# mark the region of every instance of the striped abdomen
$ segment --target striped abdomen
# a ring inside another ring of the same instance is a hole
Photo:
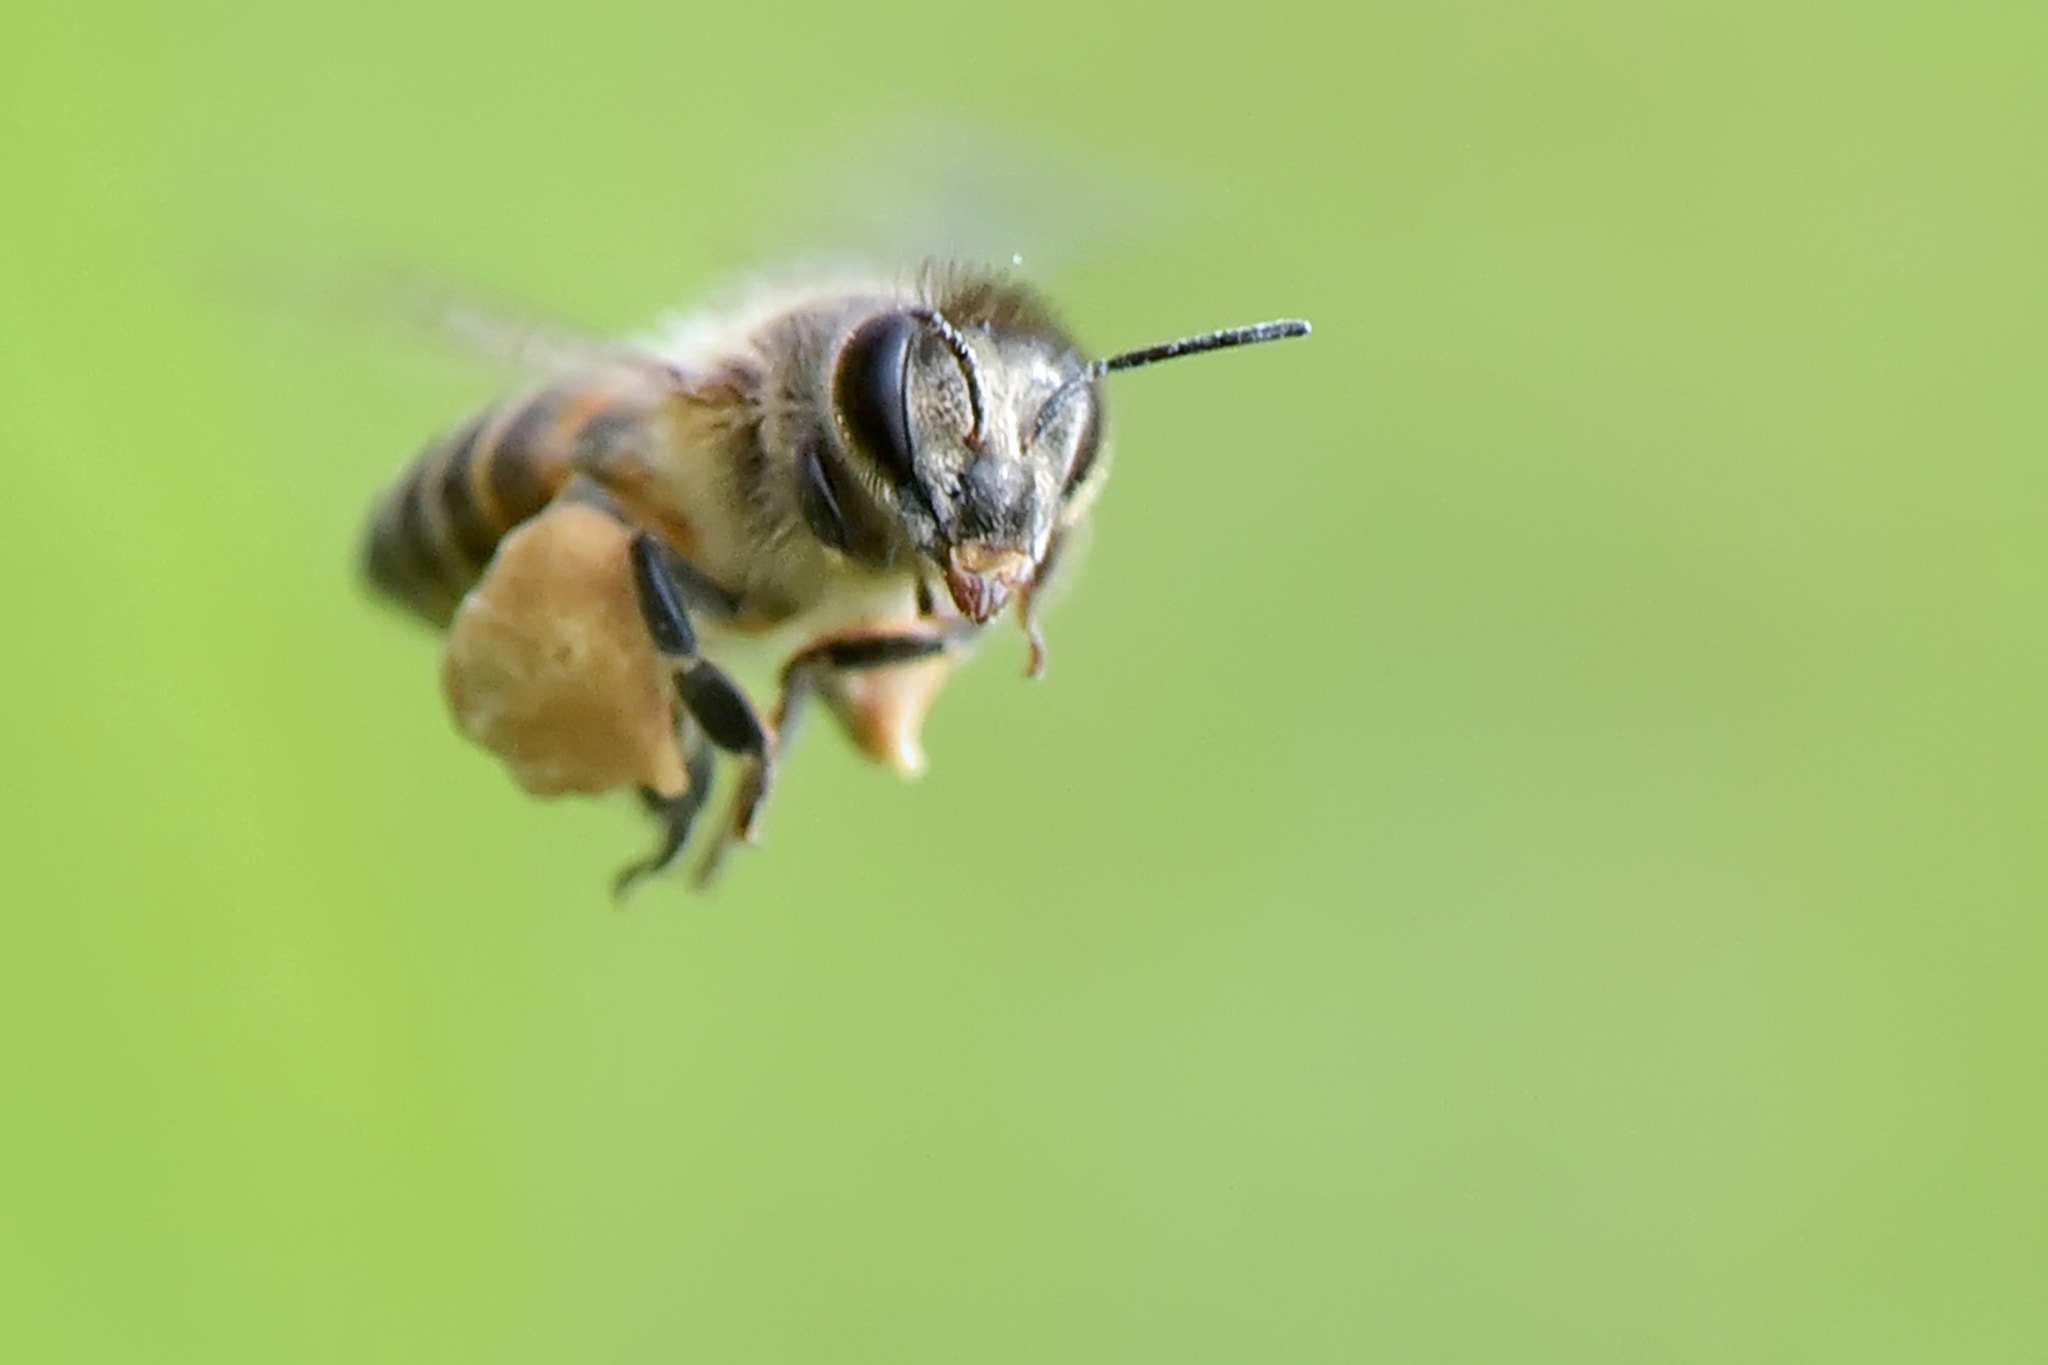
[[[426,449],[381,500],[372,517],[364,546],[363,571],[372,587],[434,624],[446,626],[463,596],[481,577],[502,537],[543,509],[569,480],[578,448],[642,420],[651,406],[645,388],[619,375],[561,383],[490,408],[453,434]]]

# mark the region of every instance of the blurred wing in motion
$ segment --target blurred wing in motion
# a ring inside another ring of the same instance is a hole
[[[483,288],[410,267],[371,264],[326,271],[239,269],[230,278],[230,288],[265,310],[340,328],[352,334],[387,339],[399,354],[432,352],[483,365],[503,377],[534,378],[577,369],[640,368],[659,361],[630,343],[602,335],[527,304],[509,301]]]
[[[543,375],[579,368],[645,365],[652,358],[628,344],[548,315],[527,304],[510,302],[484,290],[413,270],[386,267],[344,278],[332,288],[333,311],[368,325],[401,326],[414,337],[431,339],[466,356],[529,375]]]
[[[767,178],[760,227],[748,245],[755,259],[861,259],[886,262],[938,257],[988,263],[1029,261],[1036,272],[1076,257],[1126,246],[1188,216],[1191,193],[1154,170],[1111,164],[1098,156],[1066,156],[1039,142],[947,117],[928,115],[891,119],[833,141]]]

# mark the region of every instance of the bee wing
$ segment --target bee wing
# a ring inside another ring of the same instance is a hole
[[[630,343],[606,337],[525,304],[512,303],[475,288],[414,272],[387,269],[364,277],[353,287],[359,296],[355,311],[405,323],[411,331],[433,338],[465,354],[526,374],[551,374],[573,369],[669,367],[655,355]]]
[[[965,122],[954,116],[924,115],[881,120],[813,149],[815,153],[772,173],[759,207],[761,220],[751,239],[778,255],[812,260],[848,257],[886,262],[939,258],[991,263],[1027,260],[1036,270],[1145,239],[1188,215],[1189,193],[1170,178],[1140,166],[1111,164],[1098,153],[1067,154],[1036,139]]]
[[[674,371],[671,365],[640,345],[604,336],[529,305],[506,301],[481,288],[408,267],[368,266],[321,274],[302,270],[238,268],[224,277],[230,289],[270,311],[322,320],[353,333],[385,336],[417,355],[437,351],[521,378],[543,377],[574,370],[618,369]]]

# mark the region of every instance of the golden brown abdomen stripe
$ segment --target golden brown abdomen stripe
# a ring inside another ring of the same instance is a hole
[[[377,505],[368,529],[362,561],[364,575],[374,589],[436,625],[446,626],[464,595],[481,576],[502,536],[543,509],[571,478],[571,459],[584,433],[598,423],[620,421],[619,408],[636,409],[615,383],[563,383],[488,409],[458,431],[424,451]]]

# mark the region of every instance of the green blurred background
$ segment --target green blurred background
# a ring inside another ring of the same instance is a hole
[[[1312,6],[487,5],[11,4],[0,19],[0,408],[5,910],[0,916],[0,1355],[20,1361],[2030,1361],[2048,1358],[2048,867],[2044,498],[2048,498],[2048,20],[2038,5]],[[708,901],[659,886],[619,914],[602,887],[646,835],[624,806],[532,803],[445,721],[430,638],[358,598],[349,570],[364,505],[414,448],[496,382],[365,330],[259,305],[222,281],[252,270],[413,262],[608,328],[635,328],[746,262],[806,159],[881,129],[954,120],[1121,183],[1180,187],[1164,221],[1030,264],[1098,350],[1280,313],[1313,317],[1314,339],[1119,380],[1120,459],[1080,588],[1051,621],[1052,672],[1026,687],[1016,640],[998,639],[938,707],[922,784],[867,769],[821,727],[798,752],[758,852]]]

